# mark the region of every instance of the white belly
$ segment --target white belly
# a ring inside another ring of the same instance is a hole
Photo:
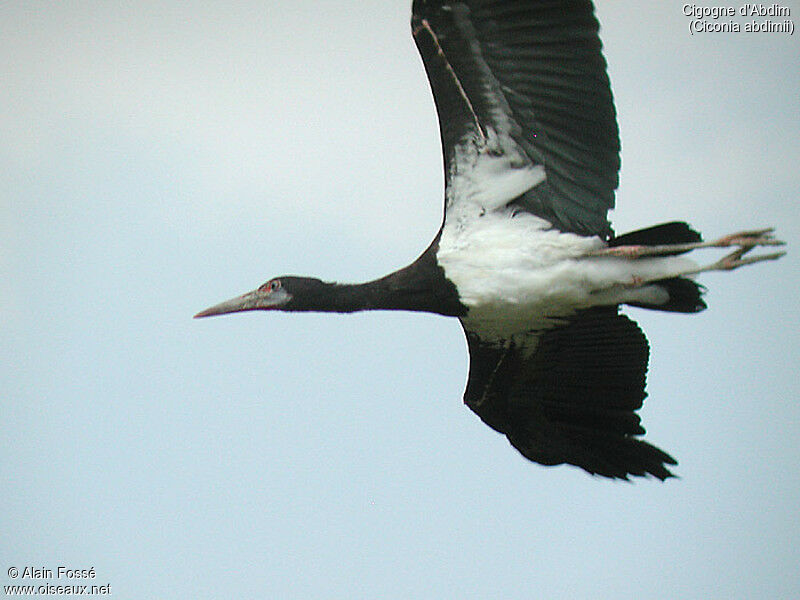
[[[532,330],[552,327],[577,310],[600,305],[614,305],[626,302],[660,303],[667,300],[666,292],[653,285],[633,286],[635,279],[649,280],[670,277],[691,267],[692,262],[678,257],[639,258],[635,260],[613,257],[586,257],[587,252],[606,246],[600,238],[580,236],[551,229],[548,222],[527,213],[513,215],[505,210],[471,218],[446,220],[436,259],[458,290],[460,301],[470,310],[462,320],[468,328],[484,338],[504,338]]]

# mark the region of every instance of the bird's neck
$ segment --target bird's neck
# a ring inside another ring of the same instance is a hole
[[[408,266],[379,279],[364,283],[354,284],[328,284],[318,300],[303,308],[307,310],[331,312],[353,312],[365,310],[401,310],[429,312],[450,316],[463,316],[467,310],[459,300],[456,288],[445,276],[443,270],[436,261],[436,251],[438,244],[438,237],[418,259]]]

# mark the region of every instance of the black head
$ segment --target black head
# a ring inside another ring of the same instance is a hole
[[[321,306],[335,284],[327,283],[315,278],[292,276],[281,276],[268,281],[255,290],[211,307],[195,315],[196,318],[239,312],[255,310],[267,310],[300,311],[319,310]]]

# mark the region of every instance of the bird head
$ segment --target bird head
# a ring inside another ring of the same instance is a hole
[[[224,314],[256,310],[273,310],[292,311],[315,310],[317,299],[325,295],[325,292],[335,285],[314,278],[291,276],[283,276],[271,279],[256,289],[252,291],[218,304],[197,313],[193,318],[199,318]]]

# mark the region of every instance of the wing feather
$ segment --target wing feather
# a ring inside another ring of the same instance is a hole
[[[613,478],[651,475],[662,480],[673,475],[666,466],[677,464],[671,456],[637,437],[645,433],[637,413],[643,403],[649,348],[646,338],[637,325],[611,306],[587,310],[577,314],[565,324],[550,330],[530,333],[526,339],[498,345],[485,343],[475,334],[467,331],[470,353],[470,373],[465,398],[466,404],[494,429],[506,435],[513,446],[529,459],[546,465],[566,463],[578,466],[591,473]]]
[[[543,166],[547,178],[519,196],[507,200],[515,209],[527,211],[546,219],[563,231],[608,237],[611,232],[606,213],[613,205],[619,167],[619,142],[615,110],[592,4],[589,0],[529,0],[525,1],[445,0],[414,0],[412,28],[432,89],[438,111],[447,183],[464,170],[464,165],[454,166],[460,144],[473,144],[489,155],[499,150],[491,145],[491,131],[497,134],[505,150],[511,147],[523,154],[532,166]],[[519,168],[512,161],[509,168]]]

